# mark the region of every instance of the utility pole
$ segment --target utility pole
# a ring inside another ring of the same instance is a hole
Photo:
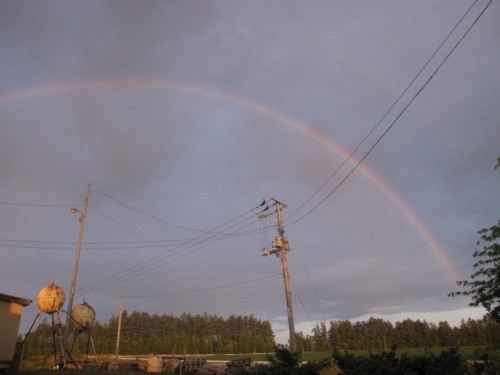
[[[266,248],[267,247],[262,248],[263,256],[267,256],[273,254],[280,257],[282,264],[283,279],[284,283],[289,328],[290,336],[289,343],[290,341],[290,349],[293,353],[297,351],[292,303],[291,294],[290,279],[287,260],[287,254],[290,249],[288,240],[284,235],[285,231],[283,226],[281,209],[288,206],[273,198],[271,199],[274,203],[277,220],[277,230],[278,234],[275,238],[272,249]],[[260,214],[260,217],[265,217],[271,214]]]
[[[118,369],[119,355],[119,351],[121,332],[122,318],[123,308],[123,304],[124,298],[120,296],[120,304],[118,321],[117,336],[116,344],[115,359],[115,365],[114,370],[117,371]]]
[[[80,211],[76,208],[72,208],[69,210],[73,213],[80,213],[79,218],[80,224],[80,228],[73,271],[69,298],[66,316],[65,329],[63,339],[63,349],[62,358],[60,358],[60,369],[65,368],[65,359],[66,353],[69,353],[68,341],[71,311],[72,311],[74,297],[77,277],[79,261],[83,238],[86,217],[90,193],[91,193],[91,186],[89,183],[87,190],[84,200],[83,211]]]

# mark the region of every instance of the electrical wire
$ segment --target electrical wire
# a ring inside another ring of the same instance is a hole
[[[164,254],[154,257],[137,265],[128,268],[113,275],[111,275],[89,286],[85,289],[81,288],[79,294],[86,292],[93,292],[110,287],[127,280],[133,279],[146,273],[164,266],[165,264],[170,263],[182,257],[187,257],[187,255],[200,250],[220,240],[222,238],[216,238],[197,247],[195,245],[191,245],[176,252],[173,252],[164,256],[162,261],[158,259]],[[152,259],[156,262],[151,263]],[[234,270],[239,272],[242,270]],[[190,249],[189,253],[185,254]],[[197,259],[189,258],[195,260]]]
[[[69,207],[73,207],[77,205],[67,204],[32,204],[24,203],[12,202],[0,201],[0,204],[5,205],[15,206],[26,207],[47,208],[54,208]]]
[[[225,224],[230,223],[233,219],[209,231],[204,231],[174,224],[126,204],[101,190],[95,190],[119,204],[128,209],[147,216],[164,224],[175,228],[193,232],[202,233],[198,237],[182,240],[172,249],[168,248],[166,244],[150,240],[133,230],[123,225],[116,220],[92,207],[91,208],[108,219],[131,233],[144,239],[142,243],[168,250],[167,254],[163,253],[108,277],[81,289],[82,292],[100,290],[118,283],[143,274],[199,250],[223,239],[239,235],[247,235],[255,233],[254,231],[242,232],[244,228],[254,224],[254,222],[242,226],[247,220],[238,222],[228,228],[219,231]],[[490,0],[474,21],[425,82],[407,103],[381,135],[354,165],[344,178],[331,189],[328,194],[304,214],[290,224],[294,224],[302,220],[314,211],[336,192],[388,133],[417,97],[423,91],[474,26],[493,1]],[[307,205],[340,171],[348,161],[352,160],[362,145],[366,143],[373,133],[392,111],[434,58],[469,12],[474,7],[478,0],[476,0],[473,4],[430,58],[383,116],[354,149],[349,156],[328,178],[291,216],[293,216]],[[20,203],[0,201],[0,204],[25,207],[55,208],[76,206],[74,205],[57,205]],[[17,242],[9,245],[0,244],[2,246],[46,249],[46,247],[40,246],[21,245]],[[71,244],[56,241],[52,244]],[[42,241],[32,241],[32,243],[44,244]],[[134,242],[115,242],[125,244]],[[28,241],[22,241],[18,242],[31,243]],[[15,240],[3,240],[6,242]],[[129,247],[133,248],[144,248],[142,247]],[[262,231],[261,227],[257,232]]]
[[[204,232],[201,230],[182,226],[168,222],[156,216],[139,209],[133,207],[123,202],[99,189],[95,189],[97,192],[128,209],[135,212],[140,213],[148,217],[167,225],[178,229],[195,232]]]
[[[289,225],[295,224],[307,217],[320,206],[343,185],[346,180],[350,177],[359,166],[369,155],[393,127],[408,108],[419,95],[427,86],[441,68],[485,12],[493,0],[490,0],[476,18],[459,39],[444,58],[433,71],[432,73],[418,90],[404,106],[399,112],[395,118],[384,131],[376,140],[372,145],[354,165],[346,175],[316,204],[304,214],[297,219],[289,223]],[[418,73],[394,103],[384,115],[356,147],[351,153],[325,182],[291,215],[294,215],[300,209],[304,207],[340,170],[347,162],[353,158],[355,153],[393,109],[403,96],[414,83],[424,70],[434,58],[439,51],[478,1],[476,0],[453,28],[449,34],[423,66]]]
[[[300,294],[298,293],[297,288],[296,289],[292,282],[292,286],[293,285],[295,291],[295,295],[296,295],[302,307],[304,312],[306,315],[308,321],[311,322],[313,321],[302,299]]]
[[[427,61],[404,89],[390,107],[386,111],[383,115],[372,128],[361,140],[351,152],[324,182],[297,208],[289,215],[288,220],[289,220],[315,197],[342,169],[348,162],[352,160],[362,145],[366,143],[369,138],[387,117],[421,75],[434,58],[458,27],[474,6],[479,0],[475,0],[466,12],[456,24]]]
[[[273,278],[281,275],[280,271],[272,273],[272,274],[253,279],[245,280],[231,283],[196,289],[184,291],[172,292],[157,294],[147,295],[131,296],[127,296],[124,298],[131,299],[135,299],[154,298],[185,294],[204,292],[219,289],[241,285],[270,278]]]
[[[241,219],[243,217],[254,211],[258,206],[224,223],[185,242],[172,249],[167,249],[170,253],[163,253],[148,259],[140,263],[109,276],[77,290],[79,294],[100,290],[141,275],[152,270],[163,266],[166,264],[206,247],[216,242],[229,236],[233,236],[243,229],[255,223],[251,222],[243,227],[240,226],[251,219],[255,220],[254,216]],[[143,238],[145,237],[134,231],[131,232]],[[113,219],[113,221],[123,227],[124,226]],[[199,261],[191,257],[188,259]],[[231,228],[233,232],[228,232]],[[234,227],[238,227],[235,231]],[[130,228],[124,227],[128,230]],[[241,272],[241,270],[236,271]]]

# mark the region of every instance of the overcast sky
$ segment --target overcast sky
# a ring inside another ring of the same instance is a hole
[[[27,331],[37,312],[36,295],[51,280],[69,293],[79,227],[78,215],[71,214],[70,207],[81,209],[88,184],[92,184],[78,275],[75,305],[85,300],[94,307],[101,323],[118,313],[120,295],[125,297],[125,309],[160,314],[252,315],[272,322],[278,341],[286,342],[288,329],[280,259],[261,256],[261,247],[270,245],[276,233],[276,216],[258,219],[260,201],[274,197],[287,205],[283,212],[285,231],[293,251],[288,254],[296,328],[308,335],[314,322],[344,319],[362,320],[375,316],[394,321],[408,318],[459,323],[461,319],[481,317],[484,310],[467,308],[469,299],[446,297],[456,288],[454,281],[471,275],[478,230],[498,222],[500,178],[494,166],[500,151],[500,43],[500,2],[494,1],[465,36],[489,1],[245,1],[15,1],[0,1],[0,292],[34,300],[23,312],[21,331]],[[351,168],[375,146],[356,171]]]

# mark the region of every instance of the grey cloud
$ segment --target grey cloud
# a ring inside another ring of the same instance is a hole
[[[321,2],[305,5],[299,2],[245,3],[207,1],[196,5],[184,2],[94,2],[62,4],[7,0],[0,5],[0,82],[0,143],[1,201],[48,204],[81,203],[87,183],[137,210],[132,210],[96,191],[91,197],[91,207],[84,241],[91,242],[189,239],[199,234],[179,227],[206,231],[256,206],[263,197],[274,196],[289,205],[284,213],[287,233],[293,248],[290,258],[298,325],[311,319],[349,319],[370,314],[390,314],[461,310],[469,301],[445,298],[454,285],[448,270],[403,208],[359,168],[332,196],[321,203],[349,171],[346,167],[314,195],[345,157],[326,145],[333,140],[350,152],[383,115],[469,6],[466,1],[362,3]],[[363,163],[395,191],[439,241],[443,250],[464,277],[468,274],[477,229],[495,222],[499,172],[492,170],[498,150],[498,107],[493,99],[498,93],[498,50],[497,5],[493,4],[437,75]],[[280,330],[285,316],[280,276],[231,286],[216,288],[281,270],[278,262],[260,256],[261,239],[256,221],[251,232],[228,237],[191,254],[141,273],[138,277],[91,293],[87,299],[99,304],[98,318],[104,321],[117,310],[116,297],[127,291],[137,296],[177,293],[159,298],[130,299],[127,309],[144,309],[159,313],[203,312],[251,314],[273,321]],[[42,262],[45,251],[12,248],[0,240],[7,263],[0,264],[4,292],[30,298],[51,278],[65,286],[69,284],[73,250],[48,250],[50,262]],[[0,238],[74,242],[79,223],[63,208],[1,207]],[[171,248],[87,249],[82,256],[79,286],[87,285],[107,271],[113,274],[158,256],[167,256]],[[212,90],[259,103],[305,125],[304,134],[285,122],[216,95]],[[45,93],[8,101],[11,92],[33,87],[53,87]],[[393,113],[357,153],[358,158],[370,148],[390,123]],[[101,82],[95,85],[54,89],[68,82]],[[187,85],[182,89],[160,83],[179,82]],[[272,240],[276,230],[271,223],[267,235]],[[214,289],[203,293],[192,291],[206,286]],[[397,108],[401,109],[417,88]],[[249,294],[258,302],[247,303]],[[318,208],[302,218],[317,203]]]

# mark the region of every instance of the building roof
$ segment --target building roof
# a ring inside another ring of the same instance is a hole
[[[10,302],[19,304],[23,306],[27,306],[31,304],[32,300],[27,299],[9,295],[0,293],[0,301]]]

